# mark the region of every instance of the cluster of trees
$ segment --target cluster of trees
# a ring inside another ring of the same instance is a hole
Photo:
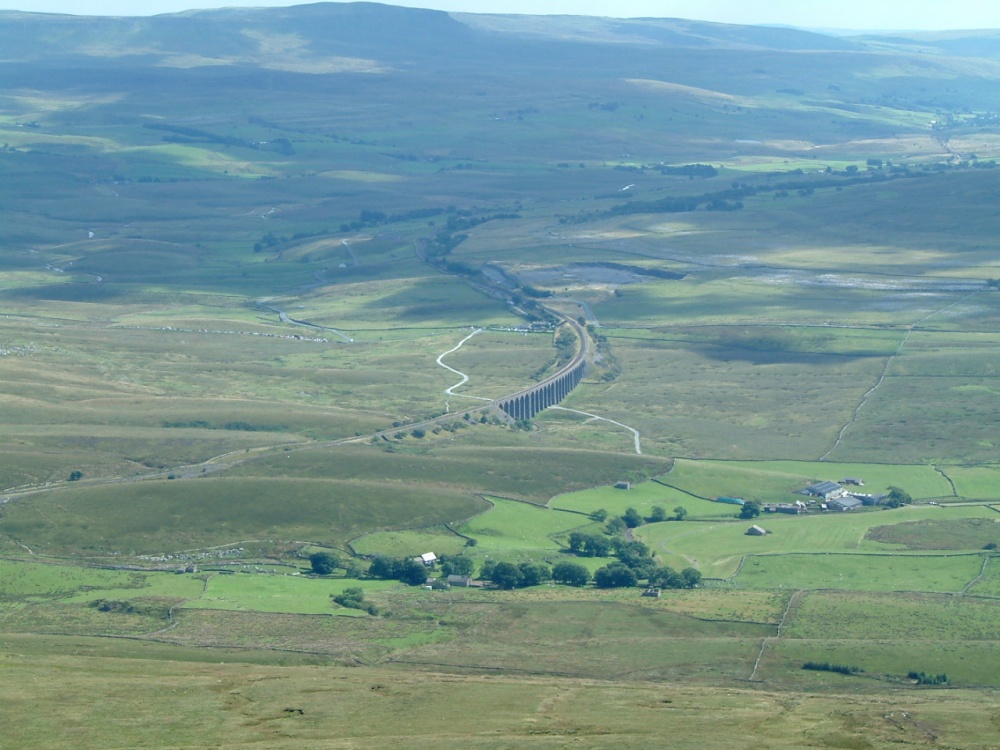
[[[847,675],[853,675],[864,671],[859,667],[848,665],[843,665],[826,662],[807,661],[802,665],[802,669],[808,670],[832,672]]]
[[[423,562],[410,558],[395,558],[378,556],[373,560],[368,572],[371,577],[390,580],[399,580],[410,585],[423,585],[427,579],[427,569]]]
[[[910,671],[907,676],[911,679],[922,685],[935,685],[948,683],[948,676],[944,673],[937,675],[929,675],[923,672]]]
[[[603,533],[571,532],[568,538],[569,552],[584,557],[608,557],[613,555],[619,559],[594,572],[593,581],[600,588],[634,587],[644,580],[651,586],[665,588],[693,588],[700,583],[702,576],[697,569],[690,567],[679,572],[668,566],[658,566],[652,556],[649,547],[640,541],[627,539],[622,532],[648,522],[681,521],[687,517],[687,510],[680,505],[675,508],[672,516],[668,516],[666,509],[655,505],[649,517],[645,518],[634,508],[628,508],[623,515],[609,518],[607,511],[602,509],[590,514],[593,520],[606,522]]]
[[[484,564],[480,574],[481,578],[489,580],[501,589],[510,589],[533,586],[552,580],[554,571],[545,563],[525,562],[518,564],[507,562],[499,562],[487,560]]]
[[[687,568],[679,573],[669,566],[657,566],[647,545],[639,541],[616,537],[609,540],[598,536],[580,534],[584,552],[589,548],[600,549],[602,541],[607,544],[606,556],[612,551],[618,559],[598,570],[594,574],[594,582],[600,588],[628,587],[638,585],[639,581],[646,580],[650,586],[656,586],[666,588],[693,588],[701,582],[701,573],[694,568]],[[579,544],[581,540],[571,535],[571,550],[574,542]]]
[[[486,561],[481,571],[481,578],[490,581],[500,588],[509,589],[539,585],[550,580],[562,584],[579,587],[587,585],[591,579],[590,571],[580,563],[560,562],[551,567],[544,563],[534,562],[525,562],[518,564],[504,562]]]
[[[373,615],[379,614],[377,608],[374,604],[365,601],[363,588],[357,587],[352,587],[346,589],[340,594],[333,597],[333,601],[344,607],[361,610]]]
[[[439,208],[422,208],[394,214],[387,214],[381,211],[375,211],[366,209],[361,211],[357,220],[340,224],[340,232],[356,231],[365,228],[400,222],[431,218],[444,214],[447,210]],[[454,212],[454,206],[447,209]]]
[[[344,577],[351,578],[361,577],[364,567],[355,559],[349,558],[345,561],[328,552],[318,552],[310,555],[309,560],[311,570],[314,574],[326,576],[331,575],[337,569],[344,569]]]
[[[649,586],[667,588],[693,588],[701,582],[701,573],[692,567],[678,572],[668,566],[657,566],[641,542],[627,542],[628,547],[619,552],[620,558],[597,570],[593,575],[593,581],[598,588],[612,588],[633,587],[645,580]],[[591,580],[591,574],[586,567],[578,563],[563,561],[550,568],[547,564],[538,562],[524,562],[518,563],[487,561],[481,570],[481,578],[488,580],[501,589],[512,589],[539,585],[548,581],[579,587],[587,585]]]
[[[697,569],[689,567],[679,572],[668,566],[657,566],[650,557],[638,564],[629,564],[621,560],[613,562],[595,571],[593,578],[597,588],[617,588],[637,586],[644,579],[649,587],[665,588],[695,588],[703,577]]]
[[[673,515],[668,515],[666,509],[661,506],[653,506],[649,517],[643,517],[635,508],[629,507],[622,516],[610,517],[606,510],[602,509],[589,514],[594,521],[607,522],[604,530],[606,534],[611,535],[619,534],[626,528],[634,529],[646,523],[655,523],[669,521],[682,521],[688,516],[688,511],[682,506],[678,506],[673,509]]]
[[[607,557],[611,552],[611,540],[605,536],[600,534],[586,534],[582,532],[572,532],[568,538],[569,551],[579,556],[590,557]]]
[[[165,131],[170,134],[162,137],[163,142],[190,144],[188,143],[209,143],[246,148],[256,150],[264,150],[275,151],[286,156],[294,156],[295,152],[290,141],[284,137],[273,138],[268,141],[250,141],[232,136],[226,136],[192,128],[159,123],[147,123],[143,126],[148,129]]]

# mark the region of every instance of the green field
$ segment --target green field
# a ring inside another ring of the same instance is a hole
[[[770,514],[752,521],[730,520],[653,524],[641,527],[636,535],[667,561],[685,560],[683,567],[696,564],[706,576],[728,578],[735,572],[743,555],[765,556],[784,555],[790,553],[850,552],[885,553],[890,551],[885,544],[866,538],[870,529],[883,525],[934,519],[948,519],[993,518],[993,511],[983,506],[961,506],[952,508],[929,506],[912,506],[894,510],[879,510],[867,512],[812,514],[801,516]],[[770,533],[762,537],[748,536],[745,532],[752,523],[760,525]],[[898,558],[888,557],[887,562]],[[918,582],[914,590],[920,590]]]
[[[477,540],[478,544],[474,549],[476,556],[485,555],[504,558],[511,556],[530,559],[543,556],[551,557],[565,547],[556,540],[574,529],[590,529],[594,524],[584,515],[531,506],[523,503],[493,497],[488,500],[494,505],[490,511],[473,519],[458,527],[458,531]]]
[[[366,616],[357,610],[340,607],[331,602],[331,597],[342,592],[347,587],[362,585],[368,593],[396,584],[389,582],[362,582],[347,580],[317,580],[280,574],[276,575],[257,575],[250,573],[244,575],[215,575],[206,582],[204,591],[200,596],[185,603],[185,608],[284,613],[310,615],[334,614],[352,616]]]
[[[852,591],[918,591],[958,593],[978,576],[982,566],[982,558],[976,555],[954,556],[907,556],[899,555],[883,556],[840,554],[777,554],[751,556],[744,560],[741,570],[732,579],[737,585],[765,588],[804,589],[842,589]]]

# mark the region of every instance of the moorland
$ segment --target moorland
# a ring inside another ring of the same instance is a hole
[[[997,747],[1000,677],[1000,462],[997,458],[1000,138],[1000,31],[842,36],[681,20],[451,14],[366,3],[321,3],[282,9],[229,8],[135,19],[0,12],[0,699],[4,747],[636,747],[765,748]],[[496,403],[551,378],[583,354],[587,374],[557,406],[515,422]],[[840,512],[797,493],[817,481],[844,481],[866,504]],[[423,583],[459,570],[492,585],[427,589]],[[430,551],[441,559],[404,584],[415,557]],[[767,512],[800,501],[805,513]]]

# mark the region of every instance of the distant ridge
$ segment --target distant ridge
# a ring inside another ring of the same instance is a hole
[[[655,78],[659,63],[644,71],[655,54],[683,51],[749,53],[841,53],[890,51],[954,56],[1000,58],[1000,31],[838,36],[789,27],[732,25],[681,19],[624,19],[566,15],[544,16],[453,13],[366,2],[346,3],[323,2],[280,8],[223,8],[144,17],[103,17],[0,11],[0,64],[29,63],[47,67],[76,60],[98,70],[120,65],[123,60],[142,66],[189,67],[224,66],[261,67],[297,72],[385,72],[429,64],[428,72],[461,62],[525,70],[554,65],[569,73],[583,65],[599,64],[610,74]]]

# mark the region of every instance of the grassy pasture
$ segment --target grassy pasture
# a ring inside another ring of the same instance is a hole
[[[995,559],[991,556],[987,564],[982,572],[982,578],[969,587],[969,593],[980,596],[995,597],[1000,598],[1000,573]]]
[[[813,514],[802,516],[774,514],[750,521],[730,520],[654,524],[640,527],[636,534],[671,565],[677,560],[685,561],[681,567],[694,564],[708,577],[727,578],[735,572],[743,555],[752,554],[762,570],[765,565],[782,565],[782,554],[801,553],[886,552],[885,545],[865,539],[870,527],[929,519],[952,520],[970,518],[992,518],[992,511],[982,506],[961,506],[952,508],[929,506],[909,506],[892,511]],[[820,566],[809,564],[791,585],[808,588],[807,584],[800,586],[807,573],[823,576]],[[753,523],[761,525],[771,533],[763,537],[746,536],[745,531]],[[887,565],[896,560],[912,560],[914,565],[921,564],[916,556],[877,558]],[[978,570],[977,556],[969,556],[959,567]],[[963,578],[964,572],[958,577],[962,581],[958,589],[974,577],[974,573]],[[825,561],[840,559],[835,556],[818,558]],[[742,575],[750,575],[745,565]],[[828,585],[827,578],[823,577],[823,585]],[[918,584],[913,590],[922,590]],[[883,579],[887,585],[892,580]]]
[[[935,556],[926,555],[910,556],[898,555],[882,556],[842,554],[791,553],[784,555],[754,555],[746,559],[740,571],[732,580],[739,585],[760,588],[803,589],[825,588],[858,591],[920,591],[957,593],[978,576],[982,566],[982,558],[977,555]]]
[[[0,595],[6,600],[40,597],[64,596],[83,590],[111,588],[122,589],[138,589],[145,585],[150,576],[139,572],[106,570],[73,566],[18,562],[0,560],[0,579],[2,583]]]
[[[462,534],[475,538],[478,543],[473,551],[477,557],[485,555],[493,558],[534,559],[550,556],[564,548],[555,538],[576,529],[593,525],[587,517],[574,513],[568,513],[495,497],[488,498],[493,505],[489,511],[468,521],[457,528]]]
[[[630,507],[636,508],[643,516],[648,517],[654,506],[662,506],[670,516],[678,505],[687,509],[689,518],[732,516],[739,510],[735,507],[707,501],[656,482],[635,483],[628,492],[611,486],[600,487],[559,495],[549,502],[549,506],[556,509],[571,510],[589,514],[601,509],[607,510],[611,515],[622,515]]]
[[[185,608],[320,615],[368,616],[358,610],[347,609],[333,603],[331,597],[342,592],[344,588],[361,586],[369,595],[374,591],[400,585],[396,582],[316,579],[286,575],[246,574],[214,575],[207,582],[201,595],[184,603]]]
[[[411,530],[375,532],[351,541],[351,548],[359,555],[383,555],[393,557],[413,557],[433,550],[437,555],[457,555],[463,552],[467,541],[444,527]]]

